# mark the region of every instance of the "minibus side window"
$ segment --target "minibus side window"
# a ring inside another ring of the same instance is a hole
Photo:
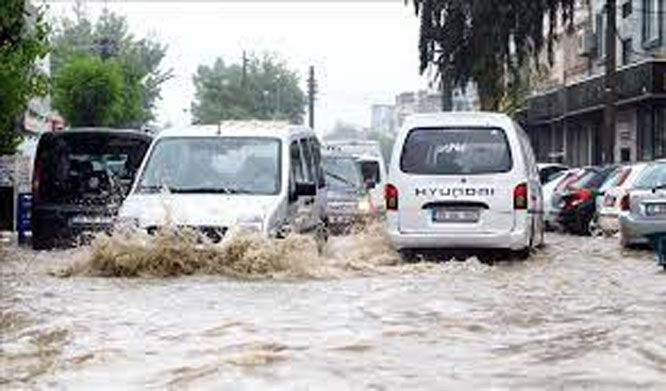
[[[310,148],[309,144],[305,138],[300,140],[301,149],[303,152],[303,160],[305,167],[305,172],[306,182],[311,183],[316,183],[316,173],[314,169],[313,161],[313,157]]]

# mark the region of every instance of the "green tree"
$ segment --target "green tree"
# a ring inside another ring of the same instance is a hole
[[[287,67],[286,63],[272,55],[266,54],[260,57],[252,54],[245,59],[245,64],[226,64],[222,58],[218,58],[212,66],[200,65],[193,78],[195,89],[195,99],[192,105],[192,113],[195,120],[200,123],[215,123],[221,120],[234,119],[265,119],[286,120],[296,123],[302,123],[305,103],[305,96],[299,85],[299,75]]]
[[[167,46],[154,40],[145,38],[139,39],[130,33],[126,18],[105,9],[97,21],[92,21],[79,8],[75,8],[75,19],[62,18],[52,40],[53,52],[51,64],[53,74],[57,74],[60,68],[66,65],[71,58],[85,54],[91,55],[105,60],[112,59],[121,68],[123,81],[123,101],[119,113],[110,125],[117,127],[138,127],[154,119],[155,102],[160,96],[161,85],[173,76],[171,70],[163,71],[160,66],[167,50]]]
[[[43,20],[43,10],[34,8],[25,8],[25,0],[3,0],[3,4],[0,10],[0,154],[9,154],[14,153],[16,147],[20,141],[20,137],[16,131],[17,122],[26,110],[27,103],[31,97],[45,94],[48,86],[46,76],[36,68],[35,61],[48,54],[47,37],[47,26]]]
[[[520,85],[529,81],[521,72],[525,68],[525,64],[531,62],[538,66],[538,55],[547,49],[548,60],[552,62],[552,51],[558,21],[569,23],[573,21],[574,0],[413,0],[417,15],[420,19],[420,30],[419,49],[421,74],[432,66],[440,85],[450,83],[463,88],[470,79],[476,82],[483,109],[497,110],[506,99],[507,87],[511,88],[510,95],[521,89]],[[543,31],[547,23],[548,29]]]
[[[53,103],[55,108],[67,119],[71,126],[110,126],[117,122],[125,114],[123,106],[125,102],[123,92],[124,85],[122,69],[118,64],[111,60],[105,61],[90,55],[73,57],[62,67],[54,77],[54,86]]]

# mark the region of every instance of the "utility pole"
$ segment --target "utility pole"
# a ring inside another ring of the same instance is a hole
[[[248,59],[247,58],[246,52],[247,51],[243,50],[242,55],[242,70],[241,87],[244,88],[246,84],[247,68]]]
[[[616,92],[617,80],[616,57],[616,37],[617,33],[616,16],[617,11],[616,0],[606,0],[606,19],[605,50],[605,98],[604,125],[602,137],[602,154],[601,159],[603,164],[609,164],[614,162],[614,150],[616,135]]]
[[[309,114],[308,123],[310,128],[314,129],[314,106],[316,91],[316,82],[315,77],[314,66],[310,66],[309,71],[309,77],[307,82],[308,88],[308,116]]]

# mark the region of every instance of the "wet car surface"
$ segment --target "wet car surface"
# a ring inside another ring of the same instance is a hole
[[[6,254],[0,264],[0,387],[5,388],[98,388],[113,384],[116,388],[135,389],[148,387],[262,389],[360,389],[561,388],[666,388],[666,293],[665,274],[656,267],[652,253],[622,250],[617,239],[572,237],[553,234],[547,237],[548,246],[527,261],[507,261],[489,267],[476,261],[402,264],[380,241],[348,237],[334,239],[316,271],[257,280],[210,275],[199,275],[171,278],[107,278],[78,275],[63,278],[51,274],[53,270],[86,254],[84,249],[39,254],[28,250]]]

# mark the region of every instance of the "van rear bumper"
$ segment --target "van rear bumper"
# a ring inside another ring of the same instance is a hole
[[[435,249],[439,248],[444,249],[459,249],[463,248],[468,249],[495,249],[520,250],[529,246],[530,238],[529,230],[525,229],[523,230],[515,230],[504,233],[442,233],[404,233],[394,230],[389,230],[389,236],[395,248],[399,250],[406,249]]]

